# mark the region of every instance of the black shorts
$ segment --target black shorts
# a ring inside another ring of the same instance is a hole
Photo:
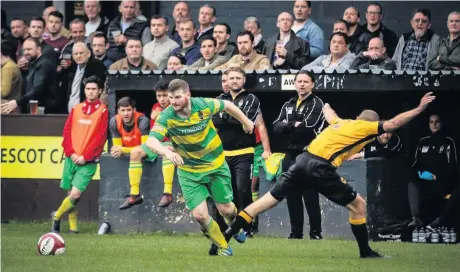
[[[282,174],[270,191],[273,197],[280,201],[289,195],[293,191],[300,190],[304,190],[308,188],[312,188],[326,197],[333,202],[342,206],[345,206],[354,201],[358,193],[338,175],[334,166],[326,160],[304,151],[297,157],[294,165],[290,166],[288,170],[282,173]]]

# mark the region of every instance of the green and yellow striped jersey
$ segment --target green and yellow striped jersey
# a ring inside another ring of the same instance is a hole
[[[151,130],[149,137],[154,137],[160,141],[166,136],[170,139],[176,152],[184,159],[184,164],[178,168],[188,172],[197,173],[203,173],[214,170],[223,165],[225,161],[224,151],[221,140],[218,135],[211,118],[215,114],[224,110],[224,101],[215,99],[205,98],[190,98],[191,108],[191,115],[187,118],[183,118],[176,113],[171,105],[160,113],[154,125]]]

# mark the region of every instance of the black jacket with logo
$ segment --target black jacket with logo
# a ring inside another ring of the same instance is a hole
[[[391,137],[391,138],[387,144],[383,145],[376,139],[376,140],[368,144],[364,147],[364,158],[373,158],[375,157],[390,158],[402,153],[402,149],[403,145],[401,140],[399,136],[395,134]]]
[[[415,160],[413,167],[416,173],[420,172],[427,171],[436,176],[436,183],[442,183],[447,186],[448,192],[452,191],[458,183],[457,176],[458,168],[457,153],[455,143],[453,139],[446,136],[441,131],[433,134],[427,137],[421,138],[417,147],[415,155]]]
[[[311,94],[297,107],[298,96],[294,97],[285,103],[281,109],[280,114],[273,124],[274,132],[281,135],[284,143],[284,151],[301,151],[306,146],[321,132],[325,125],[325,118],[322,109],[324,105],[323,101],[318,96]],[[296,122],[302,122],[298,127],[294,127]],[[284,124],[283,119],[288,122]]]
[[[212,120],[222,141],[223,146],[225,151],[237,150],[255,146],[255,133],[249,134],[244,132],[242,124],[237,120],[225,112],[222,112],[213,116]],[[217,97],[217,99],[232,101],[251,121],[255,122],[257,116],[260,112],[260,103],[258,98],[248,91],[244,91],[232,99],[232,95],[224,93]]]

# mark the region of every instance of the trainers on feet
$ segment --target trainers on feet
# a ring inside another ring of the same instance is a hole
[[[58,233],[60,233],[60,220],[56,220],[55,217],[55,212],[53,212],[51,213],[52,221],[52,225],[51,232]]]
[[[391,257],[382,255],[379,253],[369,248],[369,249],[366,253],[362,253],[360,254],[360,258],[389,258]]]
[[[210,257],[211,256],[217,256],[218,254],[218,247],[213,243],[212,243],[208,253]]]
[[[437,228],[443,227],[442,226],[442,222],[441,224],[440,218],[438,218],[435,220],[427,226],[428,229],[432,231]]]
[[[77,234],[80,232],[77,230],[69,230],[69,234]]]
[[[424,223],[418,218],[417,217],[413,217],[412,221],[408,224],[408,227],[412,227],[416,228],[424,226]]]
[[[233,256],[233,252],[231,248],[229,247],[227,248],[218,248],[218,252],[217,255],[220,256]]]
[[[125,201],[119,208],[121,210],[127,209],[135,205],[141,204],[143,201],[143,199],[139,193],[139,195],[135,195],[125,196],[128,197]]]
[[[167,207],[173,202],[173,198],[171,194],[165,193],[164,193],[158,205],[159,207],[163,207],[163,208]]]
[[[234,235],[233,238],[239,243],[243,243],[245,242],[247,237],[246,232],[245,232],[242,230],[240,230],[240,232]]]
[[[315,231],[310,231],[309,236],[311,241],[312,240],[322,240],[323,238],[321,234],[321,232]]]
[[[288,238],[289,239],[303,239],[303,235],[301,234],[297,234],[291,233]]]

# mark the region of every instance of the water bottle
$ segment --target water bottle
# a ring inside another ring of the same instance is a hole
[[[443,243],[450,243],[450,234],[447,229],[448,228],[444,228],[442,232],[442,235]]]
[[[100,227],[98,233],[98,235],[103,235],[107,233],[109,229],[109,224],[106,222],[104,222]]]
[[[432,233],[431,232],[431,237],[430,242],[433,243],[439,243],[439,234],[438,229],[434,229]]]
[[[413,232],[412,233],[412,242],[414,243],[418,243],[419,241],[418,242],[419,238],[419,232],[418,228],[415,228]]]
[[[450,236],[450,243],[455,244],[457,242],[456,233],[454,229],[452,227],[449,232]]]
[[[426,243],[426,233],[424,229],[422,229],[424,228],[420,229],[419,233],[419,237],[418,242],[421,243]]]

